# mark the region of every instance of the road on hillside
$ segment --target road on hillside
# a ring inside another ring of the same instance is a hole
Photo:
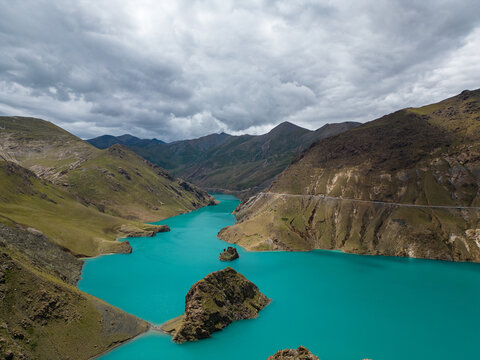
[[[275,195],[289,197],[294,197],[310,199],[314,198],[330,200],[337,200],[354,202],[361,203],[368,203],[384,205],[403,207],[422,208],[447,209],[472,210],[480,210],[480,206],[477,207],[473,206],[437,205],[407,204],[409,203],[399,203],[382,201],[370,200],[352,199],[339,197],[335,197],[323,195],[315,195],[293,194],[270,192],[261,192],[258,194],[267,195]]]

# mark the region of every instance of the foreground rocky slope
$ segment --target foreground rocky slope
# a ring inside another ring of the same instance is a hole
[[[237,210],[238,224],[220,231],[220,238],[253,250],[288,250],[339,249],[352,253],[404,256],[463,261],[480,261],[480,208],[479,186],[480,182],[480,90],[463,92],[459,95],[441,102],[420,108],[402,110],[343,133],[317,142],[299,156],[268,190],[244,202]]]
[[[266,134],[257,136],[248,135],[234,136],[223,133],[210,135],[196,139],[179,141],[169,144],[161,144],[154,140],[150,140],[150,144],[146,144],[146,140],[128,146],[134,151],[149,160],[196,184],[209,189],[223,191],[232,191],[236,194],[243,194],[257,191],[268,186],[275,177],[288,166],[295,154],[319,139],[334,135],[360,125],[354,122],[348,122],[336,124],[328,124],[315,131],[311,131],[287,122],[283,122]],[[101,147],[108,143],[104,137],[88,140],[92,144]],[[123,137],[117,137],[117,143],[125,143]],[[112,142],[111,137],[107,139]]]
[[[273,355],[267,358],[267,360],[318,360],[319,358],[318,357],[313,355],[309,350],[302,346],[301,346],[297,349],[289,349],[281,350],[276,353]]]
[[[94,206],[100,211],[111,215],[144,222],[153,222],[213,203],[213,198],[203,191],[179,179],[174,178],[162,168],[152,164],[120,145],[116,145],[106,150],[100,150],[51,123],[39,119],[18,117],[0,117],[0,121],[4,127],[0,133],[0,158],[14,162],[34,172],[37,176],[63,188],[84,204]]]
[[[260,292],[257,286],[228,266],[222,270],[211,273],[193,285],[185,297],[185,313],[180,317],[168,322],[162,326],[163,330],[172,334],[175,342],[180,343],[197,340],[209,337],[212,333],[222,329],[234,321],[244,319],[251,319],[257,317],[259,311],[265,307],[271,301]]]
[[[17,227],[0,226],[0,359],[88,359],[110,349],[114,346],[136,336],[150,328],[147,323],[80,291],[74,287],[79,277],[82,262],[52,243],[45,237]]]

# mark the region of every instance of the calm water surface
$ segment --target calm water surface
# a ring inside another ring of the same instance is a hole
[[[192,343],[177,345],[166,335],[150,332],[116,349],[101,358],[107,360],[156,359],[263,360],[280,349],[306,346],[322,360],[360,360],[366,358],[377,360],[425,360],[480,359],[480,265],[398,258],[361,256],[324,251],[314,251],[306,253],[271,252],[255,253],[239,249],[240,259],[228,264],[254,282],[273,302],[259,314],[257,319],[236,322],[208,339]],[[232,212],[240,201],[230,195],[214,195],[222,202],[218,206],[204,208],[191,213],[174,217],[160,222],[170,226],[173,231],[159,234],[155,237],[129,239],[134,251],[129,255],[110,255],[86,261],[79,288],[150,322],[160,324],[183,313],[185,295],[192,284],[209,273],[228,266],[218,260],[218,253],[228,245],[215,237],[220,229],[235,222]]]

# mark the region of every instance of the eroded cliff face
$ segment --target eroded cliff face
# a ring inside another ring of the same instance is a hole
[[[402,110],[339,135],[319,142],[300,155],[269,189],[243,203],[236,211],[238,223],[219,232],[223,240],[242,245],[251,250],[292,250],[335,249],[362,254],[406,256],[461,261],[480,261],[480,199],[479,195],[480,175],[480,90],[464,92],[456,97],[423,108]]]
[[[173,340],[178,343],[197,340],[209,337],[214,332],[219,331],[234,321],[253,318],[257,317],[259,311],[269,304],[270,300],[259,291],[258,287],[232,268],[228,267],[222,270],[211,273],[201,280],[194,284],[186,295],[184,315],[165,324],[161,329],[174,335]]]

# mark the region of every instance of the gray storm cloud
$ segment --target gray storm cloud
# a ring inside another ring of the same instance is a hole
[[[400,108],[428,103],[453,95],[464,89],[480,88],[480,2],[476,0],[374,1],[177,1],[94,1],[0,0],[0,113],[7,115],[30,115],[50,120],[84,138],[92,137],[107,133],[116,135],[128,133],[143,137],[156,137],[167,141],[200,136],[213,132],[250,133],[264,132],[279,123],[287,120],[312,129],[329,122],[370,120]]]

